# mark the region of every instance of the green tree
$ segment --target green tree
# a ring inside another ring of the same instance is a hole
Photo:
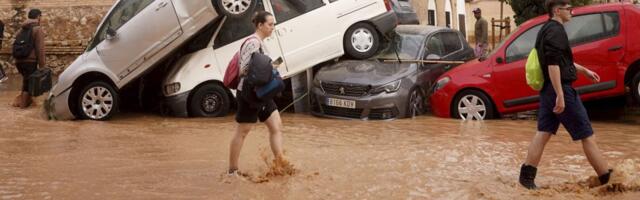
[[[545,0],[501,0],[503,1],[511,6],[515,14],[514,19],[516,24],[519,25],[524,22],[530,19],[547,13],[544,6]],[[593,0],[571,0],[571,6],[580,6],[587,5],[591,4]]]

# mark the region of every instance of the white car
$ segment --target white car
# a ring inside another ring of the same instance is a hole
[[[265,10],[275,15],[276,22],[274,35],[264,40],[272,60],[281,56],[284,62],[278,69],[283,77],[287,78],[304,71],[318,64],[341,56],[345,54],[352,58],[363,59],[373,56],[381,45],[383,35],[393,29],[397,24],[397,19],[388,0],[258,0],[255,10]],[[165,105],[172,114],[178,116],[196,116],[213,117],[226,115],[232,106],[233,102],[233,92],[223,86],[222,82],[225,70],[230,60],[246,37],[254,33],[254,28],[250,21],[250,16],[237,18],[223,17],[215,22],[215,31],[211,40],[206,48],[182,57],[168,75],[163,84],[163,92],[166,98]]]
[[[195,37],[206,31],[205,27],[212,24],[214,20],[221,18],[217,13],[221,13],[231,18],[242,18],[248,16],[255,8],[255,3],[246,4],[252,0],[233,1],[225,0],[118,0],[110,10],[98,27],[95,35],[84,53],[77,58],[59,77],[57,84],[53,87],[44,105],[46,111],[49,117],[55,119],[70,119],[79,118],[83,119],[104,120],[112,116],[118,108],[120,99],[119,94],[124,86],[130,84],[172,55]]]

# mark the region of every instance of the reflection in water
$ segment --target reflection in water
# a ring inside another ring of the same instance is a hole
[[[247,173],[247,177],[230,177],[224,174],[228,163],[228,146],[234,131],[233,117],[206,119],[163,118],[151,115],[121,113],[109,122],[81,121],[46,121],[41,118],[41,108],[21,110],[10,107],[8,102],[18,93],[0,87],[0,199],[127,199],[132,197],[150,199],[179,199],[423,199],[590,199],[604,197],[620,199],[637,199],[640,195],[640,152],[636,150],[640,144],[637,123],[594,122],[594,127],[600,145],[610,163],[616,166],[611,184],[599,187],[590,187],[590,177],[595,175],[583,154],[580,143],[572,143],[566,131],[561,131],[548,143],[543,160],[539,165],[538,185],[546,189],[530,192],[517,184],[519,167],[537,125],[533,120],[496,120],[481,122],[468,122],[430,117],[391,121],[348,121],[316,118],[304,115],[284,114],[284,144],[289,163],[273,163],[268,150],[268,130],[263,126],[256,126],[245,142],[240,161],[240,169]]]

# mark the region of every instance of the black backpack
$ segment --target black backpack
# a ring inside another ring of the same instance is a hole
[[[28,57],[34,49],[35,45],[32,34],[34,25],[30,25],[26,27],[23,27],[17,36],[14,42],[12,52],[14,58],[17,59],[24,59]]]
[[[253,86],[261,86],[265,85],[271,81],[272,77],[272,73],[273,67],[271,63],[272,61],[270,57],[258,52],[253,52],[248,68],[248,72],[247,72],[245,81]]]

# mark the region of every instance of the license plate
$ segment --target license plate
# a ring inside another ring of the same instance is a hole
[[[356,102],[352,100],[347,100],[332,98],[327,98],[327,105],[336,107],[349,108],[353,109],[356,108]]]

